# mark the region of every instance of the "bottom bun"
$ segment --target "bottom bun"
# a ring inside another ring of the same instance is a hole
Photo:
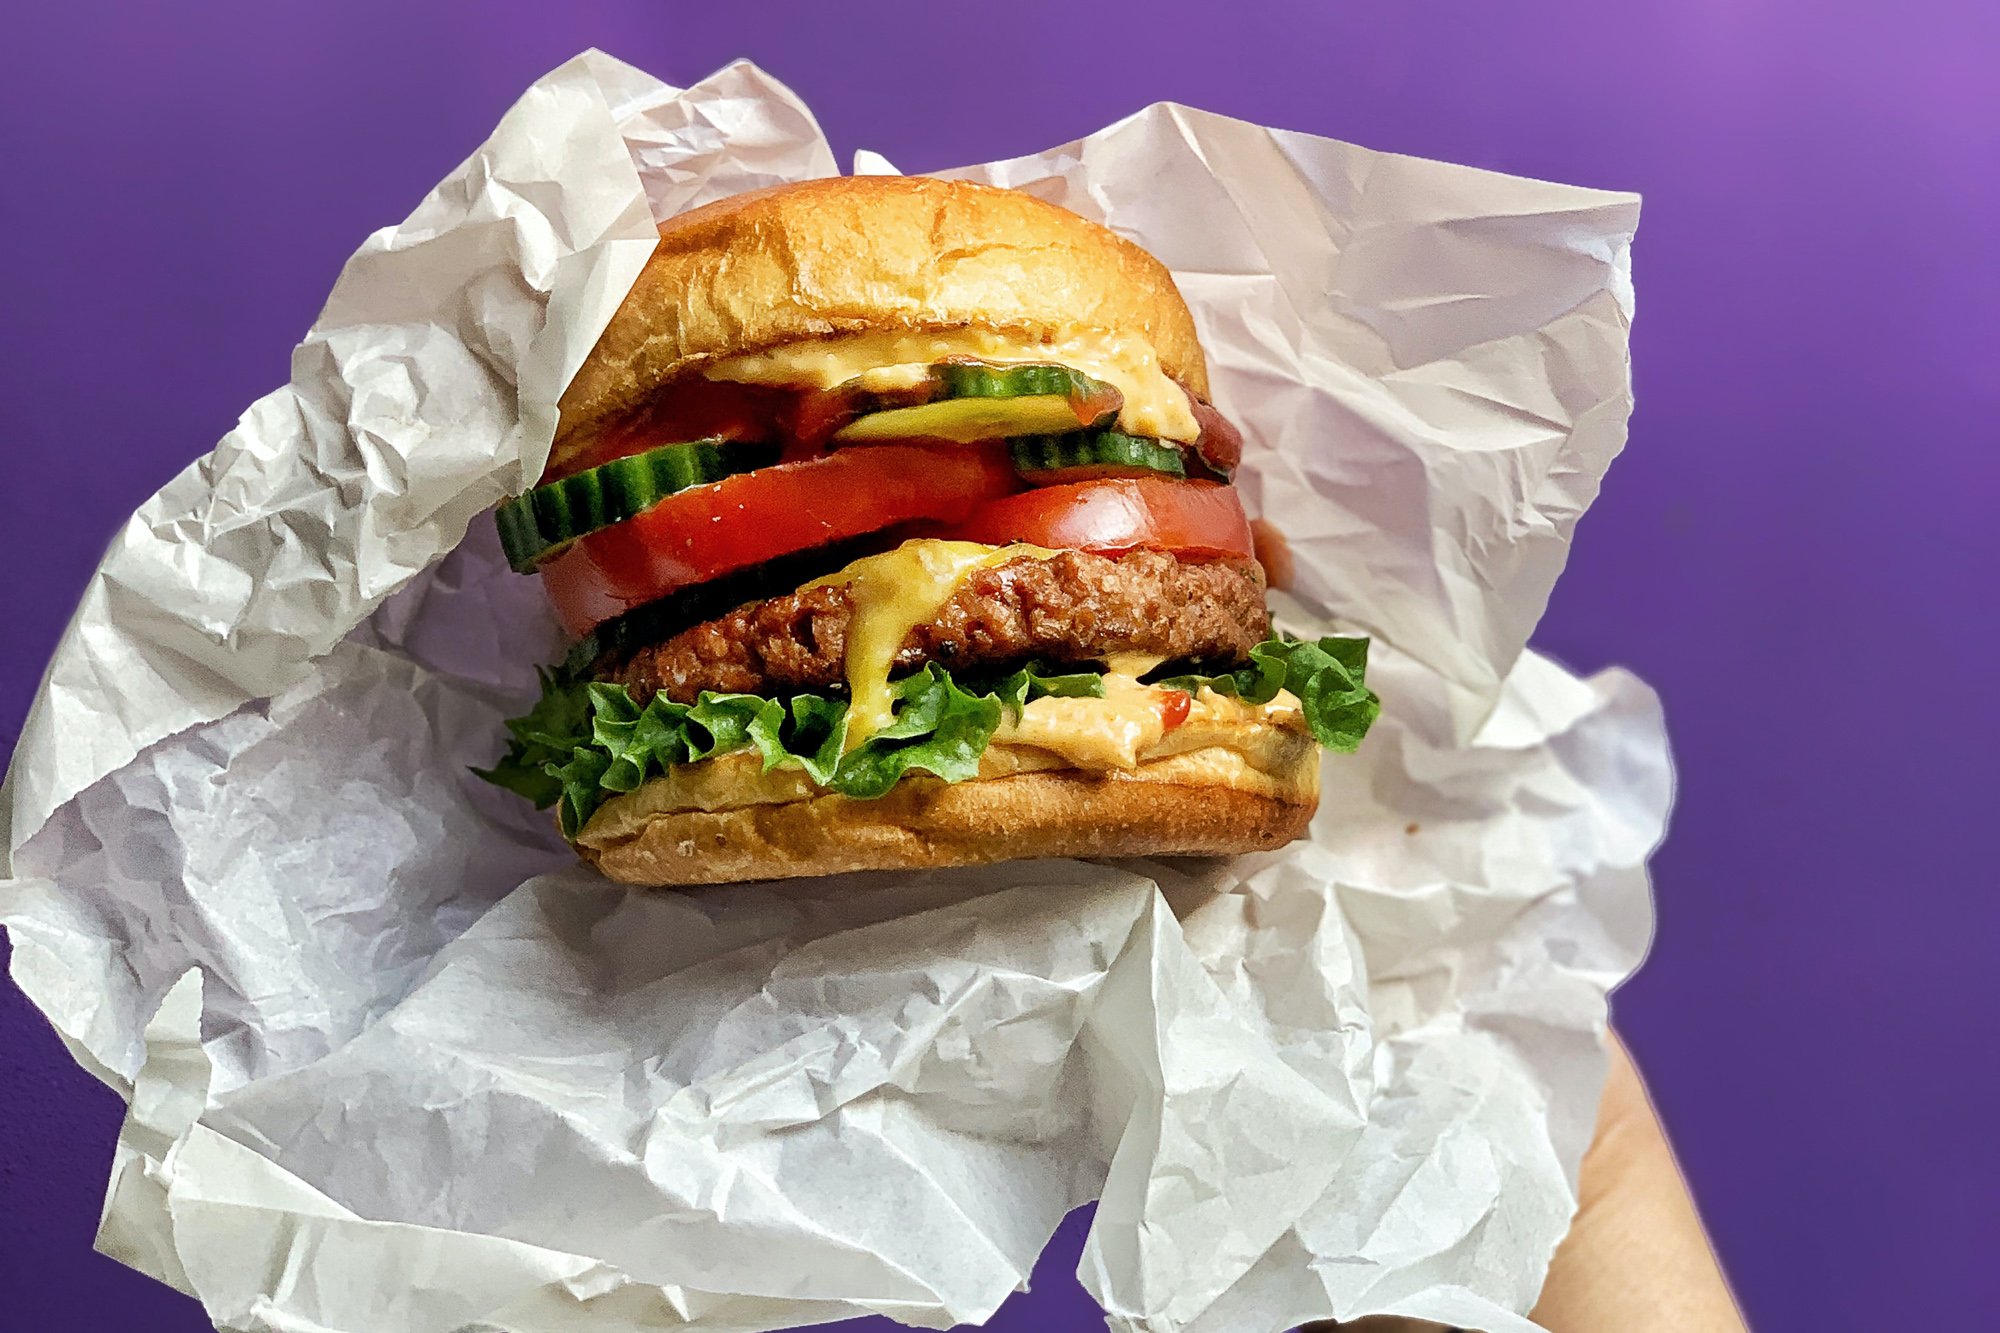
[[[591,822],[578,839],[578,850],[609,878],[634,885],[689,886],[859,871],[960,866],[1031,857],[1115,857],[1190,854],[1231,854],[1280,848],[1303,834],[1318,804],[1318,750],[1309,737],[1255,769],[1233,751],[1201,750],[1144,763],[1131,770],[1042,769],[949,784],[926,778],[906,779],[881,798],[865,801],[824,793],[726,808],[658,811]]]

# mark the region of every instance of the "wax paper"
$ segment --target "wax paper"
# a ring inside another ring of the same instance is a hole
[[[1246,430],[1245,501],[1288,534],[1297,574],[1275,609],[1289,628],[1368,633],[1384,718],[1356,756],[1330,756],[1312,837],[1281,852],[1230,860],[1019,864],[674,893],[624,890],[573,864],[544,817],[474,778],[561,641],[536,583],[506,571],[484,511],[541,472],[561,391],[649,253],[657,219],[741,190],[838,171],[811,113],[780,83],[740,62],[683,91],[593,51],[542,78],[410,217],[361,245],[293,359],[291,380],[133,516],[104,559],[56,653],[9,770],[0,915],[13,936],[13,974],[83,1064],[128,1097],[99,1247],[199,1298],[221,1328],[313,1333],[774,1328],[873,1312],[933,1328],[987,1317],[1018,1287],[1065,1211],[1100,1199],[1079,1274],[1117,1329],[1231,1331],[1376,1312],[1519,1330],[1566,1222],[1602,1076],[1606,993],[1636,966],[1651,929],[1645,858],[1663,832],[1671,775],[1656,700],[1623,672],[1581,680],[1525,648],[1582,513],[1626,435],[1633,198],[1410,159],[1162,104],[1051,152],[956,173],[1034,191],[1139,239],[1171,266],[1200,323],[1220,406]]]

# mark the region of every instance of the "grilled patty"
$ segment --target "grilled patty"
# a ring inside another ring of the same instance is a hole
[[[896,656],[897,669],[913,669],[931,661],[956,669],[1011,666],[1031,659],[1056,664],[1102,661],[1111,654],[1133,653],[1219,664],[1240,663],[1269,630],[1262,570],[1251,561],[1184,561],[1157,551],[1136,551],[1118,558],[1068,550],[1050,559],[1024,558],[973,573],[930,621],[913,629]],[[835,584],[756,601],[636,652],[615,675],[642,702],[658,693],[689,703],[703,690],[774,694],[844,685],[846,643],[853,613],[849,591]]]

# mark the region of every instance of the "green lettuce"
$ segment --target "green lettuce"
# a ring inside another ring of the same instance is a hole
[[[1213,675],[1178,675],[1150,682],[1195,693],[1204,686],[1255,704],[1267,703],[1283,688],[1299,698],[1308,728],[1322,746],[1345,754],[1355,751],[1380,712],[1379,698],[1364,683],[1369,639],[1328,636],[1309,641],[1280,635],[1251,648],[1249,664],[1232,672]]]
[[[497,765],[474,773],[545,808],[555,804],[564,834],[573,837],[606,799],[636,789],[671,766],[749,749],[759,755],[763,770],[798,768],[827,790],[864,800],[882,795],[906,774],[918,770],[952,783],[971,778],[1004,713],[1016,716],[1029,700],[1047,695],[1099,696],[1103,678],[1096,673],[1046,674],[1033,667],[963,686],[934,663],[892,684],[892,720],[852,749],[847,748],[848,702],[806,692],[782,699],[704,691],[691,706],[657,695],[641,706],[621,684],[575,680],[544,672],[542,697],[528,715],[509,721],[510,747]]]
[[[1102,697],[1102,672],[1051,673],[1033,665],[1005,675],[968,676],[963,682],[934,662],[892,684],[892,721],[849,749],[847,701],[808,692],[782,698],[704,691],[693,704],[676,703],[658,694],[642,705],[621,685],[542,673],[543,694],[528,714],[505,723],[511,739],[505,756],[478,775],[543,807],[556,806],[563,834],[573,838],[603,802],[665,773],[670,766],[748,750],[758,754],[763,770],[800,769],[822,788],[857,799],[879,798],[910,772],[923,772],[952,783],[971,778],[1003,717],[1017,717],[1028,702],[1044,696]],[[1260,704],[1287,688],[1300,698],[1312,734],[1328,748],[1352,752],[1376,715],[1379,703],[1364,684],[1367,640],[1327,638],[1312,642],[1278,638],[1254,647],[1249,666],[1221,675],[1177,675],[1153,683],[1194,691],[1204,686]]]
[[[507,752],[492,769],[472,769],[477,776],[529,799],[540,809],[554,805],[565,789],[557,768],[570,762],[574,750],[588,739],[591,703],[583,682],[571,681],[551,671],[537,671],[543,692],[529,714],[504,723],[511,737]]]

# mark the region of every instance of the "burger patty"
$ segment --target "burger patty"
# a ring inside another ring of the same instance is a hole
[[[1100,661],[1112,654],[1132,653],[1213,663],[1238,663],[1269,633],[1263,573],[1254,561],[1184,561],[1166,553],[1141,550],[1116,558],[1070,550],[1048,559],[1024,558],[974,572],[931,619],[912,630],[894,659],[897,669],[913,669],[931,660],[955,669],[1043,661],[1055,664]],[[754,602],[637,651],[614,676],[641,702],[660,692],[679,702],[692,702],[701,691],[779,694],[844,685],[846,644],[854,612],[848,588],[830,584]]]

